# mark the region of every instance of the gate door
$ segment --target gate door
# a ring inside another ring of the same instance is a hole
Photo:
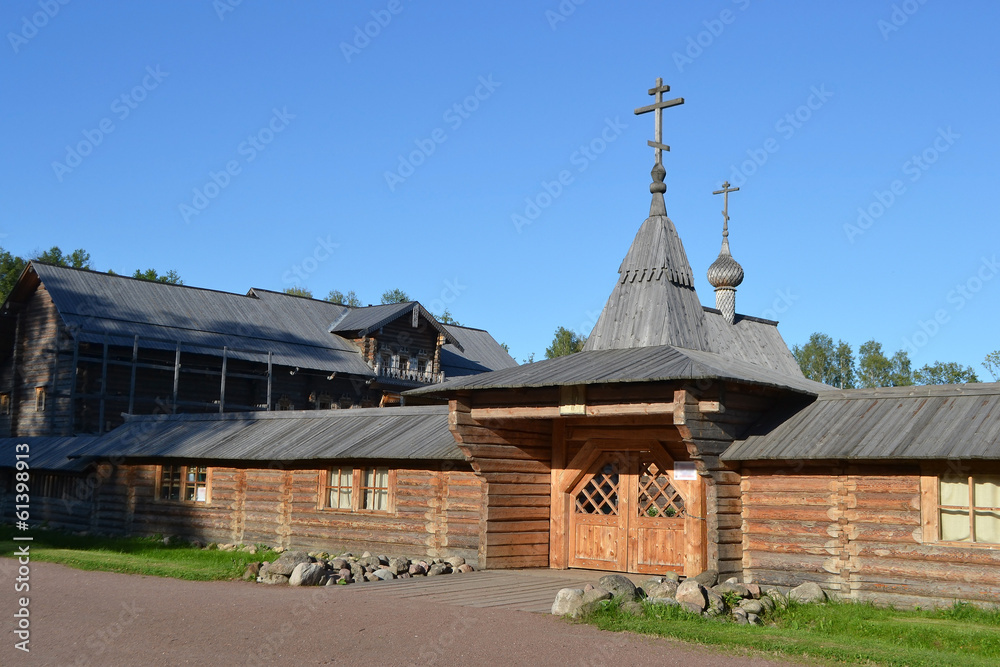
[[[598,458],[591,470],[572,491],[570,498],[572,504],[570,516],[570,567],[624,571],[627,565],[627,498],[623,491],[623,484],[628,476],[628,458],[618,453],[607,453]]]

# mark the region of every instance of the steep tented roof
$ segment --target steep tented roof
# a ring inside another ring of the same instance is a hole
[[[705,308],[705,319],[709,346],[709,350],[727,358],[757,364],[786,374],[796,378],[802,378],[801,369],[777,329],[777,322],[737,314],[733,324],[729,324],[717,309]]]
[[[286,305],[294,309],[296,298],[283,294],[285,301],[184,286],[166,284],[97,272],[54,266],[33,262],[29,266],[41,280],[66,324],[77,331],[73,334],[83,342],[101,343],[107,338],[113,344],[131,345],[133,336],[138,334],[145,347],[172,349],[179,342],[185,351],[205,353],[205,347],[217,350],[228,347],[232,358],[266,362],[268,350],[272,352],[275,364],[369,376],[373,373],[364,362],[357,346],[328,332],[327,326],[317,327],[312,317],[290,317]]]
[[[585,346],[584,351],[669,345],[698,350],[709,350],[704,311],[695,291],[691,267],[673,222],[667,217],[662,192],[654,192],[650,215],[641,226],[619,269],[619,278]],[[658,164],[652,174],[662,187],[662,168]]]
[[[762,433],[734,443],[723,455],[724,459],[734,461],[769,460],[1000,459],[1000,383],[923,386],[828,391],[820,393],[817,400],[769,430],[766,424],[759,429]]]
[[[80,453],[90,457],[161,458],[230,460],[249,461],[335,459],[465,460],[448,429],[448,406],[407,407],[312,411],[263,411],[244,413],[159,415],[128,417],[125,424],[103,436]]]
[[[442,325],[461,343],[461,350],[451,344],[444,345],[441,352],[441,368],[446,377],[463,376],[507,368],[517,367],[517,363],[509,354],[487,331],[455,325]]]
[[[830,388],[825,385],[808,380],[800,376],[796,378],[756,364],[728,359],[714,353],[682,349],[671,346],[655,346],[641,348],[586,351],[520,366],[447,381],[439,385],[412,390],[405,393],[415,395],[470,389],[498,389],[612,383],[711,379],[786,388],[807,394],[815,394]]]

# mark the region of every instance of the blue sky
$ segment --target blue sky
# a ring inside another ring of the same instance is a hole
[[[414,1],[308,2],[5,0],[0,7],[3,130],[0,134],[0,244],[18,255],[54,245],[88,250],[99,270],[175,269],[189,285],[233,291],[303,285],[322,298],[331,289],[356,290],[364,303],[377,303],[383,290],[399,287],[438,313],[446,306],[461,323],[488,329],[519,358],[543,354],[558,325],[588,333],[612,288],[620,261],[648,211],[653,119],[631,111],[652,101],[646,93],[659,76],[687,103],[663,113],[668,211],[684,242],[703,304],[715,304],[704,273],[719,252],[722,201],[711,194],[726,178],[742,188],[730,198],[732,252],[747,274],[737,296],[737,312],[777,319],[789,345],[818,330],[857,345],[874,337],[890,352],[907,347],[916,366],[940,359],[978,366],[997,341],[1000,237],[995,209],[1000,101],[1000,4],[933,0],[814,2],[739,0],[609,3],[595,0],[487,3]]]

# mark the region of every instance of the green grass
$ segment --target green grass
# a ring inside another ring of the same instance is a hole
[[[29,543],[12,541],[16,532],[11,526],[0,526],[0,558],[13,556],[18,545],[30,544],[31,560],[57,563],[84,570],[94,570],[167,577],[201,581],[238,579],[244,574],[248,563],[273,560],[278,554],[261,548],[254,556],[244,551],[203,550],[183,543],[166,546],[158,537],[111,537],[79,536],[50,530],[34,530],[30,533],[34,540]]]
[[[833,663],[908,667],[953,665],[994,667],[1000,663],[1000,610],[987,611],[965,604],[938,610],[901,611],[869,605],[831,602],[823,605],[802,605],[791,603],[787,609],[772,611],[764,627],[741,626],[715,619],[708,619],[671,607],[645,605],[644,616],[632,616],[610,602],[583,620],[609,631],[626,631],[669,637],[689,642],[733,649],[748,649],[790,658]]]

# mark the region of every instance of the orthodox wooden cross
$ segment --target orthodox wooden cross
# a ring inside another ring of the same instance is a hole
[[[724,237],[728,236],[728,222],[729,218],[728,213],[728,194],[731,192],[735,192],[739,191],[740,187],[731,188],[727,180],[723,185],[722,189],[713,192],[713,195],[724,194],[724,208],[723,212],[724,220],[724,226],[723,235]]]
[[[648,95],[655,95],[655,104],[635,109],[635,115],[640,115],[655,110],[655,140],[646,143],[655,149],[655,160],[657,164],[662,164],[662,150],[670,151],[669,146],[662,143],[662,110],[685,103],[683,97],[667,101],[663,101],[663,93],[670,90],[669,85],[663,85],[662,78],[656,78],[656,87],[648,90]]]

